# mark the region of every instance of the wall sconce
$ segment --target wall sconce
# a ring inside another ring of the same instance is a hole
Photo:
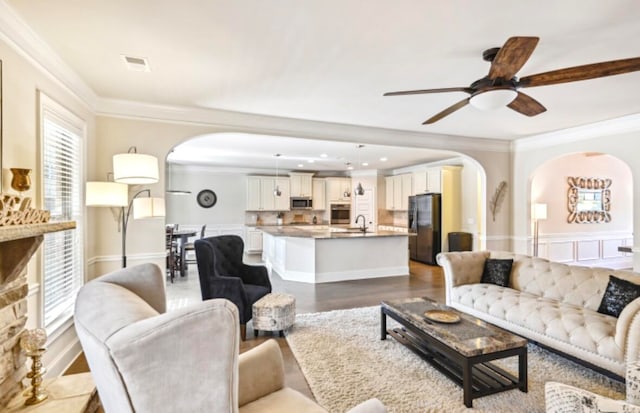
[[[131,184],[149,184],[158,182],[159,178],[158,163],[157,158],[151,155],[142,154],[138,154],[135,145],[129,148],[127,153],[113,155],[113,169],[114,181],[118,183]]]
[[[533,256],[536,257],[538,256],[539,232],[538,234],[539,226],[539,220],[547,220],[547,204],[541,203],[537,203],[533,205],[534,232],[533,247]]]

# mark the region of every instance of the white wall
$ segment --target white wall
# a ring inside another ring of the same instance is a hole
[[[245,211],[247,203],[247,179],[245,174],[220,172],[203,167],[176,165],[171,165],[171,189],[189,190],[192,194],[186,195],[166,195],[166,207],[167,213],[166,222],[200,226],[204,224],[211,226],[215,225],[238,224],[243,225],[245,220]],[[202,208],[196,201],[197,194],[204,189],[211,189],[217,196],[217,202],[212,208]]]
[[[462,231],[471,233],[473,237],[473,250],[479,250],[484,248],[484,233],[483,229],[484,223],[484,219],[483,214],[486,209],[482,209],[482,199],[480,186],[482,182],[482,174],[475,163],[466,158],[461,158],[461,162],[463,166],[461,173],[461,228]]]

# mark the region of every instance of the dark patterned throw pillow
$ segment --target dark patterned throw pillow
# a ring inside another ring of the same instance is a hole
[[[597,311],[600,313],[613,316],[618,317],[626,305],[640,296],[640,285],[614,276],[610,275],[608,284],[604,295]]]
[[[488,258],[485,262],[481,280],[481,283],[489,283],[505,287],[509,286],[510,275],[513,263],[513,259],[494,259]]]

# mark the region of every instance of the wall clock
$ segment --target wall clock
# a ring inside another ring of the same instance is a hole
[[[199,205],[204,208],[209,208],[215,205],[217,201],[217,196],[212,190],[206,189],[198,193],[196,198]]]

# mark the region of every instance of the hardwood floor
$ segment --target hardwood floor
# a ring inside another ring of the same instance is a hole
[[[272,275],[273,291],[290,293],[296,297],[296,310],[298,314],[379,305],[381,300],[428,296],[444,303],[444,284],[442,268],[410,261],[410,276],[392,277],[319,284],[317,285],[284,281],[276,274]],[[299,366],[287,344],[286,339],[261,333],[259,337],[255,338],[250,322],[247,328],[247,340],[240,343],[240,352],[246,351],[273,337],[279,344],[283,354],[285,365],[286,385],[314,399],[314,397]],[[175,283],[167,285],[167,298],[169,310],[182,307],[201,300],[196,266],[191,266],[188,277],[177,279]],[[85,358],[81,355],[65,374],[70,374],[88,371]],[[246,263],[259,263],[259,256],[248,256]]]
[[[296,296],[296,310],[298,314],[379,305],[381,300],[428,296],[444,303],[444,286],[443,273],[441,267],[424,265],[410,260],[410,275],[403,277],[392,277],[321,284],[316,285],[284,281],[276,273],[272,277],[273,290],[277,292],[285,292]],[[250,323],[247,327],[247,340],[241,343],[239,351],[243,352],[271,338],[277,339],[283,354],[286,376],[286,384],[313,399],[313,396],[304,376],[287,343],[285,338],[265,336],[261,332],[259,337],[255,338]]]

